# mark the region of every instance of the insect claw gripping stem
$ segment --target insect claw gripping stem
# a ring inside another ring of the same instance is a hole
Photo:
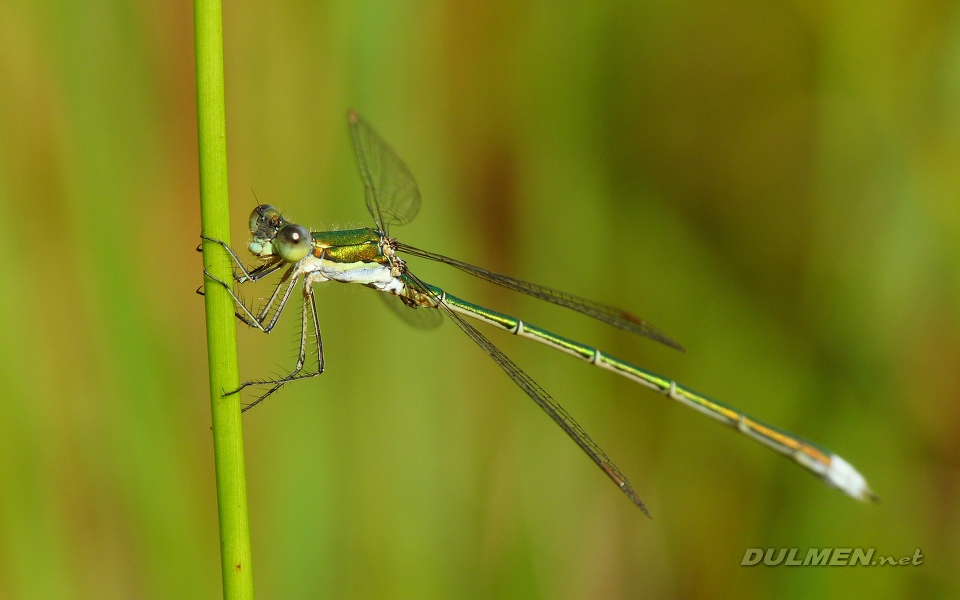
[[[234,261],[243,273],[244,278],[238,278],[235,272],[234,277],[238,282],[242,283],[247,280],[251,279],[250,275],[240,259],[232,248],[227,244],[221,240],[204,235],[200,235],[202,239],[218,244],[226,250],[230,254]]]
[[[269,333],[252,313],[250,313],[243,302],[236,294],[230,286],[221,280],[214,276],[205,267],[204,272],[206,277],[225,288],[231,296],[237,305],[243,308],[246,317],[235,311],[236,317],[249,326],[257,328],[266,333]]]

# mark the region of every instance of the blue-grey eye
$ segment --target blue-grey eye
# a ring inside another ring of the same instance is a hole
[[[255,234],[263,228],[268,229],[277,225],[281,222],[282,218],[280,212],[273,206],[264,204],[256,207],[251,213],[249,222],[250,232]]]
[[[288,262],[297,262],[306,256],[309,252],[312,246],[312,237],[309,231],[304,227],[299,225],[291,224],[284,227],[278,232],[274,241],[274,246],[277,253],[282,259]]]

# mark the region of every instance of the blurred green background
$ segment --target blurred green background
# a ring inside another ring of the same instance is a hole
[[[420,184],[424,202],[417,221],[393,232],[407,243],[633,310],[688,347],[686,355],[438,266],[411,260],[419,276],[459,295],[588,342],[827,446],[861,469],[884,502],[863,506],[812,478],[787,460],[640,386],[545,348],[492,330],[488,334],[572,413],[629,476],[655,518],[648,521],[480,350],[449,323],[433,333],[411,329],[387,311],[372,290],[318,285],[327,373],[291,386],[244,417],[255,580],[261,598],[954,598],[960,595],[960,201],[960,5],[956,2],[485,2],[241,2],[224,9],[228,145],[235,246],[242,248],[255,195],[313,229],[370,225],[346,127],[346,110],[356,107],[402,155]],[[0,598],[211,598],[221,594],[217,525],[201,285],[192,16],[190,2],[6,2],[0,3],[0,247],[6,264],[0,295]],[[920,567],[740,567],[747,547],[864,547],[886,556],[925,555]],[[241,376],[255,377],[292,366],[298,319],[289,316],[272,336],[240,331]]]

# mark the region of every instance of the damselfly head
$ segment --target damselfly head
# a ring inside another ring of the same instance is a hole
[[[270,205],[263,204],[256,207],[252,212],[250,216],[249,225],[251,233],[256,237],[271,239],[281,227],[283,227],[287,222],[278,209]]]
[[[275,253],[272,244],[279,231],[287,225],[287,221],[283,217],[279,210],[272,206],[263,204],[256,207],[250,215],[249,226],[253,239],[248,247],[251,252],[263,258],[269,257]]]

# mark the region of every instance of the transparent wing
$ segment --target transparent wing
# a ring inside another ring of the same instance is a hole
[[[380,293],[381,297],[389,308],[393,312],[402,320],[410,326],[420,329],[433,329],[439,327],[443,321],[442,313],[438,310],[426,307],[416,308],[408,306],[397,296],[387,293]]]
[[[683,347],[648,322],[619,308],[599,303],[585,298],[493,272],[455,259],[400,243],[397,247],[400,251],[446,264],[501,286],[571,309],[627,331],[643,336],[684,352]]]
[[[404,163],[393,150],[355,111],[351,111],[348,117],[359,168],[366,190],[366,199],[368,208],[380,231],[386,233],[388,225],[400,225],[408,223],[414,219],[420,207],[420,195],[416,182]]]
[[[498,348],[469,323],[443,303],[438,295],[443,292],[427,285],[407,270],[408,281],[414,285],[420,292],[431,296],[439,308],[463,331],[488,354],[527,395],[537,403],[597,465],[621,490],[635,505],[649,517],[649,512],[625,476],[606,454],[590,437],[576,421],[555,400]]]

